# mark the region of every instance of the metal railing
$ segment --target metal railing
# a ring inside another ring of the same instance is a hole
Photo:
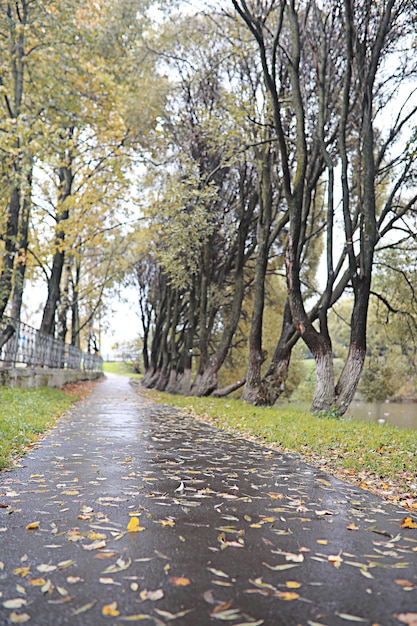
[[[31,367],[41,367],[95,371],[102,371],[103,359],[98,355],[84,352],[77,348],[42,332],[23,322],[4,316],[0,323],[0,362],[3,367],[15,367],[25,365]]]

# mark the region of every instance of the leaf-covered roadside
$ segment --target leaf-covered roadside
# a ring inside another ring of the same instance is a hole
[[[0,387],[0,470],[9,467],[13,458],[21,454],[31,445],[35,442],[39,435],[52,426],[60,415],[68,409],[73,402],[80,398],[75,387],[70,392],[51,388],[23,389]]]
[[[182,397],[151,392],[154,399],[185,408],[195,417],[225,430],[283,451],[301,454],[305,461],[348,482],[362,487],[392,502],[417,511],[417,431],[399,429],[394,426],[352,421],[348,419],[324,418],[313,416],[296,408],[267,408],[250,406],[239,400]]]

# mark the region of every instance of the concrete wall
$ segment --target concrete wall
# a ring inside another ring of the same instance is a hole
[[[103,372],[95,372],[78,370],[64,369],[32,368],[0,368],[0,386],[24,388],[53,387],[62,388],[65,384],[88,380],[96,380],[103,376]]]

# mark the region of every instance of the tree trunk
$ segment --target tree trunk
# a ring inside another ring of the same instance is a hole
[[[65,223],[69,217],[69,210],[64,204],[66,199],[71,195],[72,191],[73,175],[69,166],[61,166],[58,171],[59,181],[59,191],[57,221],[57,229],[51,274],[48,281],[48,294],[46,303],[44,308],[40,331],[46,334],[54,335],[55,329],[55,317],[60,296],[60,286],[65,258],[65,250],[64,246],[65,236]]]
[[[18,245],[18,259],[15,265],[13,290],[11,312],[11,317],[20,321],[24,286],[27,263],[27,258],[29,234],[29,227],[30,213],[32,201],[31,195],[32,187],[32,162],[30,164],[26,179],[26,186],[24,190],[24,196],[21,210]]]
[[[246,240],[251,220],[257,201],[257,194],[249,201],[249,206],[246,210],[242,201],[242,214],[239,225],[237,239],[237,245],[235,261],[234,286],[233,299],[229,316],[223,330],[219,345],[213,357],[211,357],[203,372],[200,371],[192,390],[195,395],[202,396],[210,395],[217,387],[218,381],[218,373],[226,358],[236,330],[239,322],[245,290],[244,269],[246,260],[245,253]]]
[[[250,403],[255,403],[261,381],[261,366],[264,361],[262,351],[262,332],[265,297],[265,280],[268,263],[268,255],[271,243],[269,240],[272,217],[271,147],[268,143],[266,148],[259,153],[258,160],[258,168],[260,179],[260,201],[258,225],[258,248],[255,264],[254,285],[253,306],[249,344],[249,359],[245,385],[241,398]]]
[[[16,251],[16,242],[18,235],[18,229],[20,209],[20,191],[18,187],[14,187],[11,192],[8,208],[6,226],[4,239],[4,250],[2,260],[2,267],[0,277],[0,319],[2,319],[10,297],[12,289],[13,274]]]
[[[284,311],[281,333],[276,349],[270,364],[259,386],[257,394],[255,398],[254,404],[261,406],[273,406],[285,388],[286,379],[287,381],[292,348],[296,341],[295,337],[299,338],[293,326],[291,312],[288,300],[287,300]]]

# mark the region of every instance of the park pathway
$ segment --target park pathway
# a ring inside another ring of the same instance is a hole
[[[137,622],[159,626],[197,626],[229,624],[233,626],[323,626],[417,624],[417,529],[403,527],[406,513],[360,489],[352,487],[288,456],[231,436],[202,423],[172,407],[155,404],[122,377],[108,376],[23,458],[20,467],[0,475],[0,626],[25,622],[30,626],[118,626]]]

